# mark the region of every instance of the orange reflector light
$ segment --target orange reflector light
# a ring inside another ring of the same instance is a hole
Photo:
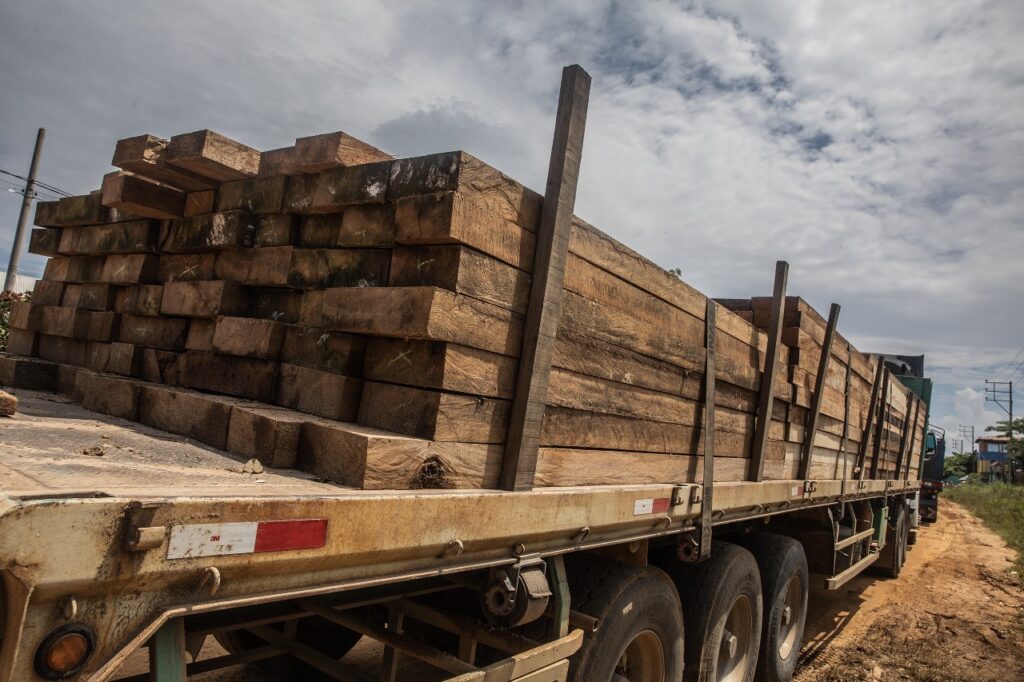
[[[64,672],[78,667],[83,661],[89,650],[88,640],[80,633],[68,633],[56,639],[50,646],[45,654],[46,664],[55,671]]]
[[[95,639],[91,629],[81,624],[69,624],[56,629],[47,636],[37,651],[35,660],[37,672],[46,679],[56,680],[72,676],[84,665],[93,652]]]

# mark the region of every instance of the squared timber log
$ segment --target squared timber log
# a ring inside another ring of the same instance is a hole
[[[168,163],[219,183],[242,179],[257,175],[261,156],[259,151],[210,130],[202,130],[172,137],[167,147],[166,156]]]
[[[354,420],[359,408],[363,382],[359,379],[329,372],[324,372],[300,366],[283,363],[280,367],[280,374],[276,401],[279,405],[322,417],[346,421]]]

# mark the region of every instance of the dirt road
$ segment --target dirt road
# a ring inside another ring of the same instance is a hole
[[[812,591],[806,638],[796,682],[900,681],[929,682],[947,681],[1024,680],[1024,592],[1018,579],[1011,574],[1013,552],[978,520],[958,506],[943,499],[938,523],[923,529],[899,580],[887,580],[871,576],[857,578],[835,594],[816,588]],[[381,646],[365,640],[345,659],[364,672],[376,674]],[[269,677],[239,668],[203,674],[195,679],[207,682],[269,682]],[[413,679],[429,679],[412,660],[403,660],[403,670]],[[142,653],[129,662],[127,673],[145,671],[145,657]],[[200,657],[223,654],[211,638]]]
[[[894,581],[862,576],[837,593],[815,591],[811,596],[811,606],[797,682],[835,682],[851,680],[977,681],[988,680],[1024,680],[1024,594],[1018,578],[1011,574],[1013,553],[999,538],[963,508],[942,499],[938,523],[922,528],[917,545],[911,548],[901,577]]]

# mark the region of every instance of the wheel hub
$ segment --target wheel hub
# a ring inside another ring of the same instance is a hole
[[[725,620],[715,678],[719,682],[739,682],[746,679],[749,667],[755,663],[748,654],[752,643],[754,622],[754,608],[747,595],[739,595],[733,603]]]
[[[665,682],[665,655],[661,640],[652,630],[645,630],[635,635],[620,656],[613,678],[617,682]]]
[[[793,613],[801,612],[803,607],[803,588],[799,576],[795,575],[790,578],[786,586],[779,628],[778,644],[778,654],[781,660],[786,660],[797,647],[798,628]]]

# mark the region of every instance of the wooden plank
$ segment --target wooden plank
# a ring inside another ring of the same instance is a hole
[[[30,357],[38,354],[38,332],[23,329],[11,328],[8,333],[5,351],[11,354]]]
[[[278,363],[249,358],[211,354],[194,351],[188,351],[185,355],[181,379],[182,384],[193,389],[242,397],[263,402],[272,402],[277,388]]]
[[[87,374],[78,378],[82,385],[83,398],[82,407],[88,410],[132,421],[136,420],[138,410],[140,382],[135,380],[96,374]]]
[[[527,490],[533,487],[544,408],[547,398],[549,377],[561,307],[564,273],[581,159],[591,78],[581,67],[575,65],[564,68],[544,201],[538,231],[527,312],[523,327],[523,337],[515,392],[510,408],[500,487],[507,490]]]
[[[73,256],[69,257],[59,256],[48,259],[44,270],[44,279],[54,281],[69,283],[108,281],[105,276],[105,258],[100,256]]]
[[[219,183],[246,178],[258,174],[261,152],[210,130],[201,130],[190,133],[178,135],[171,138],[166,150],[166,158],[168,163]]]
[[[212,345],[213,352],[231,355],[268,359],[277,359],[285,333],[285,325],[280,322],[240,317],[223,316],[216,319]]]
[[[328,332],[318,328],[289,325],[285,333],[280,355],[282,362],[318,370],[356,377],[362,372],[367,344],[365,337],[335,332]]]
[[[185,343],[185,349],[213,353],[213,340],[217,325],[217,320],[213,319],[193,318],[189,324],[188,329],[188,334]]]
[[[285,363],[281,363],[276,403],[280,405],[323,417],[345,421],[355,420],[359,407],[363,383],[360,379]]]
[[[139,389],[138,422],[206,444],[219,449],[225,449],[232,405],[228,399],[192,391],[149,384],[140,384]]]
[[[364,387],[357,420],[359,424],[382,429],[404,435],[415,436],[432,440],[471,443],[504,443],[507,428],[509,403],[505,401],[367,381]]]
[[[247,288],[249,305],[245,316],[292,324],[297,323],[300,317],[303,292],[277,288]]]
[[[166,282],[203,280],[211,280],[215,278],[215,268],[217,253],[165,254],[160,255],[158,274],[159,281]]]
[[[35,282],[32,294],[32,303],[39,305],[60,305],[65,286],[62,282],[40,279]]]
[[[257,405],[239,405],[232,407],[228,427],[226,449],[230,452],[249,458],[257,458],[264,466],[283,468],[295,467],[303,426],[312,417],[289,409]]]
[[[261,153],[258,171],[258,177],[279,176],[289,176],[301,173],[297,167],[299,159],[294,145],[292,146],[268,150]]]
[[[111,165],[177,189],[190,192],[209,189],[215,185],[209,179],[169,164],[166,157],[167,140],[147,134],[119,140],[116,145]]]
[[[287,246],[247,249],[241,250],[237,249],[221,251],[216,256],[213,272],[214,278],[254,286],[283,286],[287,284],[292,269],[293,247]]]
[[[130,377],[139,376],[142,362],[142,349],[131,344],[112,342],[109,345],[109,354],[105,371],[112,373]]]
[[[761,481],[763,477],[764,454],[768,438],[769,419],[772,413],[775,390],[775,377],[778,365],[778,347],[780,343],[783,310],[788,274],[788,262],[778,261],[776,268],[772,311],[766,356],[759,395],[757,422],[752,450],[748,480]]]
[[[296,169],[304,173],[316,173],[333,168],[388,161],[394,157],[342,131],[297,138],[294,147],[297,158]]]
[[[89,194],[62,198],[59,200],[54,225],[59,226],[93,225],[107,222],[108,213],[102,202],[102,192],[98,190]]]
[[[364,377],[371,380],[491,397],[511,398],[514,390],[515,375],[518,364],[515,358],[455,344],[447,344],[442,342],[401,339],[373,338],[367,343],[363,372]]]
[[[117,333],[118,315],[112,312],[100,312],[64,307],[43,306],[38,331],[48,335],[97,341],[109,341]]]
[[[805,480],[809,471],[811,451],[813,446],[814,436],[817,432],[819,416],[825,391],[825,384],[829,363],[832,358],[832,347],[836,332],[840,310],[839,304],[833,303],[830,308],[829,317],[815,382],[815,388],[807,422],[807,435],[804,440],[798,477]]]
[[[298,231],[296,215],[288,213],[266,213],[255,216],[256,224],[256,231],[254,241],[254,246],[259,248],[288,246],[296,243]]]
[[[186,218],[208,213],[214,212],[216,201],[216,191],[211,189],[200,191],[191,191],[186,194],[183,214]]]
[[[58,366],[54,363],[38,359],[0,355],[0,386],[53,392],[56,388]]]
[[[880,460],[883,449],[883,441],[887,439],[886,428],[890,415],[891,408],[890,401],[891,377],[889,369],[885,367],[882,377],[881,395],[878,407],[878,413],[872,461],[870,474],[870,478],[874,479],[878,477]],[[884,362],[879,361],[880,365],[884,366]]]
[[[208,214],[172,221],[161,248],[162,253],[186,253],[216,251],[224,249],[252,247],[257,232],[250,213],[242,211],[229,211],[218,213]]]
[[[59,247],[62,235],[62,228],[37,228],[30,231],[29,252],[33,254],[45,256],[55,256],[59,254]]]
[[[142,361],[139,375],[141,379],[148,382],[165,385],[177,386],[183,384],[183,374],[185,370],[185,354],[176,352],[150,348],[142,348]]]
[[[151,253],[157,252],[160,242],[161,232],[159,223],[152,220],[136,220],[104,225],[63,228],[58,250],[63,255],[93,255]]]
[[[221,280],[212,281],[180,282],[169,282],[165,284],[160,309],[161,315],[189,317],[201,317],[210,318],[222,315],[244,315],[248,306],[247,294],[244,288],[234,283]]]
[[[322,325],[325,329],[376,336],[448,341],[513,356],[518,355],[520,338],[518,332],[520,319],[509,311],[475,299],[432,287],[345,287],[325,290],[322,300]]]
[[[287,281],[288,286],[299,289],[342,287],[377,287],[386,285],[390,263],[390,251],[385,249],[294,249],[291,266]]]
[[[703,426],[704,443],[702,455],[703,459],[701,513],[701,527],[699,556],[704,559],[710,556],[712,546],[713,488],[716,451],[716,366],[715,362],[716,344],[716,316],[717,306],[714,301],[708,298],[705,319],[705,341],[706,363],[704,375]]]
[[[307,204],[301,212],[322,213],[336,213],[353,204],[384,204],[392,162],[378,162],[328,170],[318,174],[312,195]]]
[[[36,208],[33,220],[33,224],[41,227],[59,227],[58,213],[59,199],[52,201],[36,201]]]
[[[39,331],[44,306],[33,303],[27,300],[16,301],[11,301],[8,320],[9,327],[15,329],[35,331]]]
[[[104,176],[102,183],[102,204],[107,207],[114,208],[148,218],[163,219],[179,218],[183,216],[185,204],[185,192],[159,184],[124,171],[115,171]]]
[[[102,270],[98,279],[82,281],[98,281],[113,284],[129,285],[155,283],[159,281],[159,257],[154,254],[114,254],[102,259]]]
[[[136,285],[127,287],[116,287],[113,309],[116,312],[137,315],[156,316],[160,314],[160,308],[163,292],[163,285]]]
[[[283,176],[275,177],[259,177],[229,182],[222,184],[217,192],[217,211],[222,212],[226,211],[239,210],[255,214],[282,212],[286,188],[287,178]]]
[[[488,256],[461,246],[422,246],[418,247],[397,247],[392,252],[388,286],[433,286],[464,294],[522,313],[526,310],[530,288],[530,276],[524,272]]]
[[[303,216],[299,236],[299,244],[304,247],[321,248],[350,247],[390,247],[394,242],[395,225],[393,205],[355,205],[347,207],[343,213],[307,215]]]
[[[103,283],[87,283],[81,285],[77,303],[77,307],[84,310],[99,311],[115,311],[116,296],[122,288]]]
[[[469,488],[493,488],[497,483],[503,447],[496,445],[438,442],[405,436],[355,424],[312,422],[303,426],[298,467],[315,475],[346,485],[370,489]]]
[[[184,350],[189,324],[187,319],[163,317],[153,317],[134,315],[123,315],[119,327],[118,340],[122,342],[150,348],[174,351]]]

